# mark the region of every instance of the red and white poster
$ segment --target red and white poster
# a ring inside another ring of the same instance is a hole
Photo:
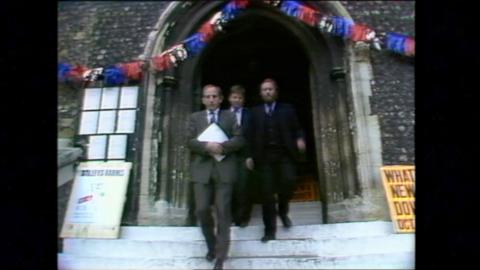
[[[130,162],[111,161],[107,162],[83,162],[78,166],[64,222],[60,237],[85,238],[117,238],[119,233],[120,223],[124,204],[126,197],[126,192],[130,170],[132,165]]]

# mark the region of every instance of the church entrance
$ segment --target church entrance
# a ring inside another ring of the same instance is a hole
[[[300,122],[306,134],[307,152],[298,168],[297,188],[292,202],[316,202],[320,201],[316,151],[312,114],[312,103],[310,94],[309,73],[309,62],[296,38],[274,21],[262,16],[251,15],[238,19],[229,24],[225,34],[209,43],[200,60],[201,72],[201,85],[214,84],[221,86],[225,96],[222,106],[226,109],[229,107],[228,96],[230,87],[235,84],[243,85],[246,89],[246,107],[252,107],[262,103],[259,94],[259,86],[262,80],[268,77],[277,80],[279,87],[279,102],[291,103],[295,108]],[[251,190],[255,203],[259,204],[260,200],[258,192],[259,187],[255,185],[259,180],[254,172],[251,178],[252,186]],[[196,109],[201,109],[201,105],[197,102]],[[320,212],[315,214],[320,218]]]
[[[378,151],[364,151],[370,141],[377,143],[368,135],[377,133],[373,124],[367,121],[369,104],[362,91],[367,86],[363,76],[360,84],[347,81],[345,74],[360,76],[364,70],[356,66],[357,62],[347,59],[356,59],[357,55],[348,53],[342,40],[321,33],[317,30],[293,19],[267,5],[256,3],[226,25],[223,32],[214,36],[202,50],[200,54],[171,69],[159,74],[148,74],[146,82],[148,92],[146,100],[144,138],[142,146],[142,158],[138,220],[140,224],[184,225],[194,223],[189,217],[193,217],[192,206],[193,199],[189,171],[190,165],[186,134],[188,119],[191,112],[201,110],[201,87],[206,84],[218,84],[227,96],[231,85],[240,84],[246,88],[247,108],[261,103],[258,90],[260,82],[267,77],[275,79],[279,86],[279,101],[293,104],[306,134],[307,152],[299,167],[294,203],[308,205],[301,209],[316,209],[304,215],[318,217],[318,223],[350,219],[348,215],[336,218],[343,209],[334,205],[361,194],[360,183],[368,184],[373,181],[369,176],[375,168],[372,164],[378,160]],[[181,9],[187,5],[172,4],[180,13],[173,13],[158,22],[164,26],[158,31],[169,35],[159,35],[166,48],[186,39],[193,33],[223,4],[219,1],[197,2],[186,9]],[[342,12],[337,4],[324,4],[338,11]],[[225,100],[223,105],[226,109],[229,103]],[[259,203],[258,194],[253,194]],[[292,206],[292,217],[296,211]],[[165,22],[175,20],[172,24]],[[158,52],[164,49],[157,47]]]

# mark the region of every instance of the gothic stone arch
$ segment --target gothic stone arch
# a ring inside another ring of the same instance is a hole
[[[370,113],[369,97],[371,93],[370,82],[372,75],[368,47],[349,43],[320,33],[272,8],[260,6],[247,11],[256,16],[264,16],[276,22],[296,36],[310,61],[309,73],[317,156],[324,223],[388,219],[388,212],[381,184],[379,169],[382,165],[380,133],[377,117]],[[186,225],[191,223],[189,209],[192,194],[189,186],[188,151],[185,145],[185,134],[187,118],[192,111],[194,99],[200,99],[199,55],[184,62],[176,69],[160,73],[149,70],[143,81],[144,96],[143,105],[143,128],[140,140],[141,158],[138,169],[140,184],[138,225]],[[142,57],[148,58],[183,40],[196,31],[201,24],[207,20],[227,2],[221,1],[206,2],[172,2],[162,14],[154,30],[150,34]],[[336,15],[350,17],[338,1],[316,2],[319,10],[327,10]]]

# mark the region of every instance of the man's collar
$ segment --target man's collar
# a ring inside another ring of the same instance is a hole
[[[220,109],[221,108],[218,108],[212,111],[216,114],[218,114],[218,113]],[[206,113],[210,113],[210,109],[205,110],[208,112]]]
[[[265,102],[264,105],[265,106],[269,106],[275,108],[276,104],[276,101],[274,101],[270,103]]]
[[[235,107],[233,106],[231,106],[230,109],[230,111],[234,112],[235,111]],[[244,108],[242,107],[238,107],[237,106],[238,110],[242,110]]]

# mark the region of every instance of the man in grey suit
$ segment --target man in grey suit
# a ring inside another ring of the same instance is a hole
[[[227,110],[220,110],[220,105],[224,99],[220,87],[213,85],[207,85],[203,87],[202,102],[205,106],[206,110],[193,113],[190,117],[189,123],[188,146],[191,151],[191,174],[194,187],[195,203],[196,207],[195,211],[208,247],[207,260],[212,261],[217,258],[214,269],[223,269],[223,262],[227,259],[230,237],[232,188],[237,176],[237,158],[236,153],[244,146],[245,142],[240,128],[233,113]],[[197,138],[211,123],[216,123],[228,137],[228,141],[222,143],[208,142],[200,142]],[[212,195],[214,197],[217,221],[217,234],[214,233],[214,222],[210,206]],[[218,161],[212,155],[225,155],[224,160]]]

